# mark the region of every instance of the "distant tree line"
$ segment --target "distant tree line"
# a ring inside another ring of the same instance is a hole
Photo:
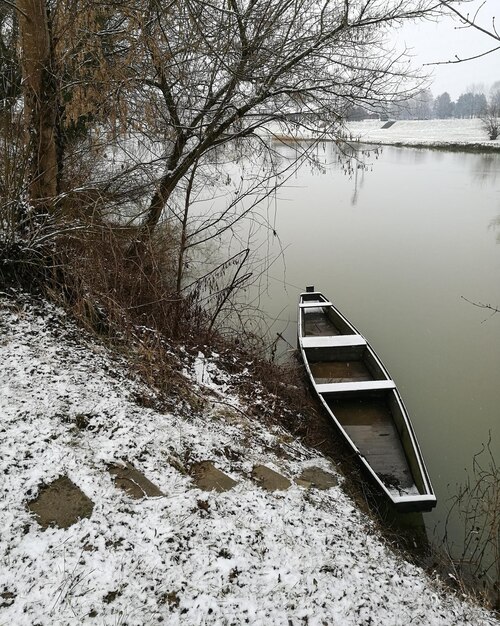
[[[496,81],[486,95],[481,87],[472,86],[459,96],[456,101],[452,100],[449,93],[445,92],[435,97],[429,89],[422,90],[405,102],[369,111],[360,107],[354,107],[349,114],[350,119],[384,118],[408,120],[445,119],[455,118],[462,119],[482,118],[492,115],[497,118],[500,114],[500,81]]]

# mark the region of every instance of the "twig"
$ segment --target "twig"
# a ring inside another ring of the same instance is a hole
[[[461,296],[462,299],[476,307],[489,310],[492,311],[490,318],[497,313],[500,313],[500,308],[497,307],[489,304],[485,304],[480,302],[474,302],[463,296]],[[482,321],[483,324],[488,318]]]

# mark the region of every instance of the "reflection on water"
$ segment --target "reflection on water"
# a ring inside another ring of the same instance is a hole
[[[490,227],[495,230],[500,230],[500,215],[499,215],[493,219],[490,224]],[[500,232],[498,232],[497,235],[497,243],[500,243]]]
[[[398,384],[413,421],[439,501],[436,511],[425,516],[428,527],[442,533],[448,500],[458,482],[465,480],[464,470],[491,430],[493,451],[500,457],[500,388],[498,381],[500,370],[500,316],[496,316],[483,323],[485,313],[462,298],[477,302],[500,303],[500,251],[490,225],[500,226],[499,209],[500,155],[429,151],[384,147],[382,153],[367,156],[365,169],[352,168],[350,177],[343,174],[334,147],[327,143],[316,155],[325,172],[304,165],[293,180],[293,187],[284,187],[277,192],[276,230],[286,251],[282,273],[275,265],[260,306],[281,320],[273,326],[295,345],[297,293],[309,283],[324,292],[368,338]]]
[[[486,184],[495,183],[500,180],[499,159],[499,155],[488,153],[475,155],[477,159],[471,162],[474,181],[483,182]]]

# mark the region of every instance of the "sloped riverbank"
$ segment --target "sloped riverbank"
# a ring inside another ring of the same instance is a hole
[[[493,616],[450,593],[437,578],[433,579],[394,553],[378,535],[375,526],[342,491],[342,477],[329,460],[297,443],[283,429],[266,427],[249,416],[248,407],[237,392],[239,384],[252,384],[245,363],[234,363],[230,374],[219,366],[217,356],[206,347],[196,355],[177,349],[179,371],[198,400],[196,409],[179,399],[168,413],[154,407],[156,391],[131,375],[124,357],[113,353],[73,324],[60,309],[24,295],[2,295],[0,312],[1,466],[3,482],[1,509],[0,623],[20,626],[86,624],[252,624],[407,625],[437,626],[497,624]],[[257,404],[271,401],[256,382],[252,401]]]

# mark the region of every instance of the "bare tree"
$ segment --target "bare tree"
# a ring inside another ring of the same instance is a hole
[[[348,108],[359,103],[367,106],[409,96],[418,83],[405,83],[410,74],[406,57],[386,46],[388,30],[404,21],[435,15],[439,4],[436,0],[391,0],[383,3],[370,0],[227,0],[170,0],[165,3],[137,0],[118,7],[86,0],[77,6],[66,0],[16,0],[21,23],[21,41],[27,126],[31,131],[33,156],[32,201],[56,196],[64,160],[60,153],[68,130],[116,129],[162,146],[149,161],[124,163],[119,181],[123,186],[126,176],[149,167],[148,176],[154,187],[141,225],[144,236],[154,230],[174,189],[204,155],[223,143],[254,138],[257,130],[273,121],[284,120],[289,113],[301,113],[301,124],[323,121],[325,133],[338,138],[339,124]]]
[[[300,112],[299,122],[306,125],[313,120],[324,122],[325,133],[335,138],[339,136],[340,123],[348,107],[357,104],[372,105],[410,96],[411,88],[403,85],[409,74],[407,59],[396,52],[387,52],[385,36],[389,28],[406,20],[421,18],[431,14],[436,6],[434,2],[398,0],[382,3],[366,0],[339,2],[324,0],[266,0],[215,2],[200,0],[171,1],[164,6],[150,3],[146,6],[140,35],[143,48],[147,55],[138,71],[140,87],[135,91],[136,105],[154,107],[165,138],[162,169],[142,223],[144,236],[154,230],[174,189],[203,155],[220,145],[237,139],[251,141],[257,130],[272,122],[283,121],[288,114]]]
[[[15,101],[19,94],[21,85],[21,70],[16,43],[18,38],[19,21],[16,11],[9,5],[0,6],[0,111],[4,111],[9,109]]]
[[[81,0],[77,3],[66,0],[17,0],[8,4],[11,11],[15,8],[19,29],[18,42],[12,37],[11,46],[19,48],[22,71],[21,93],[24,110],[25,143],[29,157],[30,169],[28,198],[32,206],[54,213],[55,208],[61,209],[60,196],[82,181],[74,181],[74,168],[65,173],[66,166],[81,160],[82,140],[93,134],[93,143],[86,149],[92,151],[94,161],[104,149],[104,131],[107,140],[111,130],[124,125],[119,118],[125,115],[121,94],[127,81],[131,80],[130,58],[134,53],[128,31],[131,26],[124,12],[116,11],[111,4],[97,3],[92,0]]]
[[[58,174],[57,167],[56,134],[57,102],[54,81],[52,48],[47,10],[45,0],[17,0],[17,10],[19,14],[22,69],[26,142],[30,147],[30,199],[42,209],[48,209],[57,193],[57,184]]]
[[[486,40],[493,40],[487,48],[483,52],[466,57],[455,55],[455,58],[448,60],[434,63],[432,65],[461,63],[479,58],[500,51],[500,33],[498,32],[494,16],[491,20],[491,23],[485,23],[480,21],[480,13],[486,2],[485,0],[472,14],[460,8],[459,5],[467,4],[471,0],[462,0],[458,3],[451,0],[439,0],[439,4],[458,19],[462,28],[471,28],[480,32],[485,35]]]
[[[214,165],[220,146],[231,145],[247,155],[263,150],[272,162],[272,147],[260,132],[276,133],[293,118],[293,124],[333,139],[342,138],[345,113],[354,105],[375,106],[406,99],[422,88],[422,80],[410,70],[405,54],[388,46],[389,30],[404,22],[438,15],[439,0],[180,0],[135,0],[117,5],[86,0],[16,0],[21,27],[20,45],[23,68],[23,95],[31,167],[29,201],[62,216],[76,208],[75,194],[87,194],[89,205],[97,196],[106,210],[117,209],[122,224],[125,217],[137,228],[133,250],[139,251],[166,214],[180,231],[176,284],[178,293],[183,282],[186,253],[206,238],[217,236],[243,215],[236,198],[263,183],[261,197],[266,195],[275,168],[264,169],[248,186],[243,185],[221,213],[194,227],[190,220],[193,190],[209,172],[221,173]],[[239,271],[235,285],[246,272]]]
[[[491,87],[490,89],[489,96],[489,102],[490,106],[495,106],[499,108],[500,108],[500,81],[495,81]]]

